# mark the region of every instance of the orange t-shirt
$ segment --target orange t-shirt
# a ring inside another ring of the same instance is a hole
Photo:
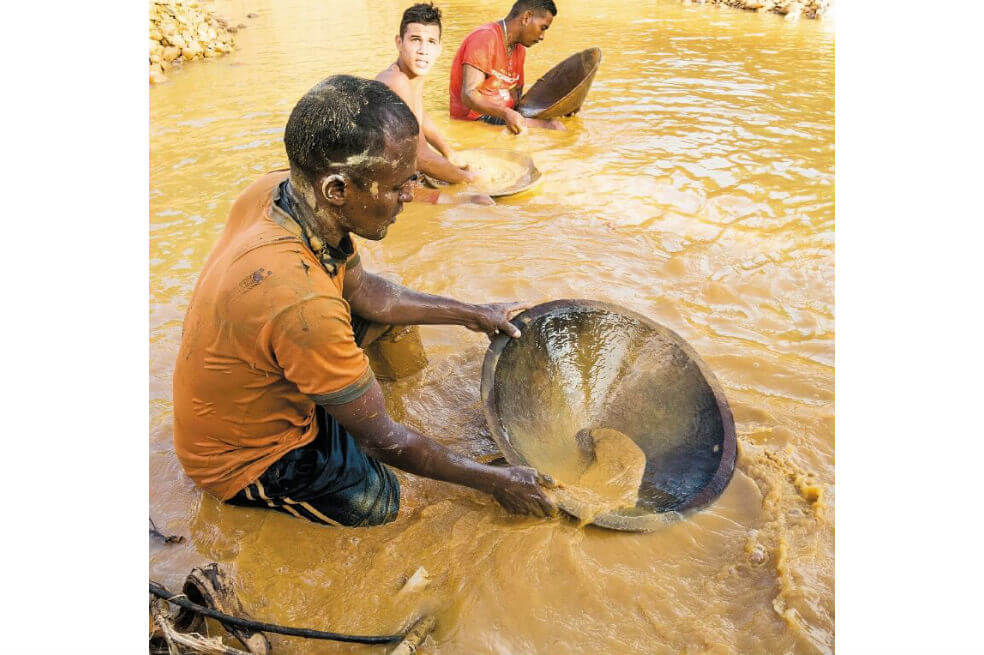
[[[358,265],[358,254],[337,260],[337,269],[333,276],[305,243],[298,226],[274,202],[287,171],[267,173],[244,191],[233,204],[226,228],[207,259],[196,286],[185,318],[181,345],[173,377],[174,448],[185,472],[200,486],[224,501],[252,482],[285,453],[313,441],[317,434],[316,403],[329,405],[350,402],[368,390],[374,378],[366,356],[354,341],[349,304],[341,295],[345,268]]]
[[[462,64],[471,65],[486,74],[486,79],[479,87],[479,91],[495,103],[510,108],[514,106],[511,90],[517,87],[521,89],[524,83],[523,72],[525,57],[525,47],[520,44],[515,45],[511,56],[507,56],[502,28],[500,22],[493,22],[479,27],[469,34],[463,41],[456,54],[451,67],[449,91],[450,95],[450,114],[452,118],[471,120],[477,120],[481,114],[470,109],[461,102],[461,92],[463,81]]]

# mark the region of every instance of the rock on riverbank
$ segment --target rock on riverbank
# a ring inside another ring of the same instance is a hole
[[[245,25],[235,27],[192,0],[156,0],[150,4],[149,44],[150,82],[157,83],[165,80],[167,71],[183,62],[203,58],[214,58],[230,52],[235,46],[233,33]]]
[[[808,18],[818,18],[822,16],[831,4],[831,0],[684,0],[692,4],[722,4],[733,7],[743,9],[775,13],[783,15],[790,19],[794,19],[802,16]]]

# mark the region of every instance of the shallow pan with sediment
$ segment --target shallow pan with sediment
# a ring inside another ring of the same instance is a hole
[[[479,193],[484,193],[494,198],[515,195],[531,189],[537,185],[543,176],[535,165],[530,155],[512,150],[487,148],[475,148],[457,151],[454,163],[458,165],[468,164],[474,170],[480,173],[484,171],[500,174],[491,186],[453,185]],[[424,184],[433,188],[439,188],[451,186],[446,182],[422,174]]]

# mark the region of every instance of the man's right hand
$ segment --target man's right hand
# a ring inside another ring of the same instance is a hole
[[[507,510],[516,514],[544,517],[556,517],[558,513],[556,505],[544,489],[556,487],[556,483],[548,476],[538,473],[533,467],[511,466],[497,470],[497,475],[492,484],[491,495]]]
[[[515,134],[521,134],[526,128],[526,120],[520,113],[510,108],[505,108],[505,112],[504,119],[509,130]]]
[[[475,194],[460,194],[465,198],[464,202],[484,206],[490,206],[496,204],[495,200],[487,194],[473,193]]]
[[[452,194],[442,192],[437,200],[437,204],[473,204],[487,206],[496,204],[494,199],[490,196],[486,194],[467,192]]]

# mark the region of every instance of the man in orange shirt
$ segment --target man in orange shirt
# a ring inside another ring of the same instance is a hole
[[[517,135],[529,126],[565,130],[561,121],[525,118],[514,109],[523,93],[525,50],[542,41],[558,11],[553,0],[517,0],[505,18],[479,27],[470,33],[461,44],[452,63],[449,88],[450,114],[452,118],[467,120],[479,120],[495,125],[505,125]]]
[[[516,303],[473,305],[409,290],[363,270],[350,233],[379,241],[413,194],[419,126],[410,109],[383,83],[336,75],[317,84],[294,106],[283,137],[291,169],[265,174],[244,191],[233,204],[225,230],[204,265],[187,311],[173,381],[175,451],[187,474],[206,491],[231,504],[270,508],[326,525],[377,525],[396,518],[400,487],[385,463],[419,475],[485,490],[511,511],[542,516],[557,512],[540,485],[551,483],[527,467],[492,467],[475,462],[390,419],[381,392],[362,348],[381,325],[456,324],[494,336],[502,331],[514,337],[520,334],[509,318],[524,306]]]

